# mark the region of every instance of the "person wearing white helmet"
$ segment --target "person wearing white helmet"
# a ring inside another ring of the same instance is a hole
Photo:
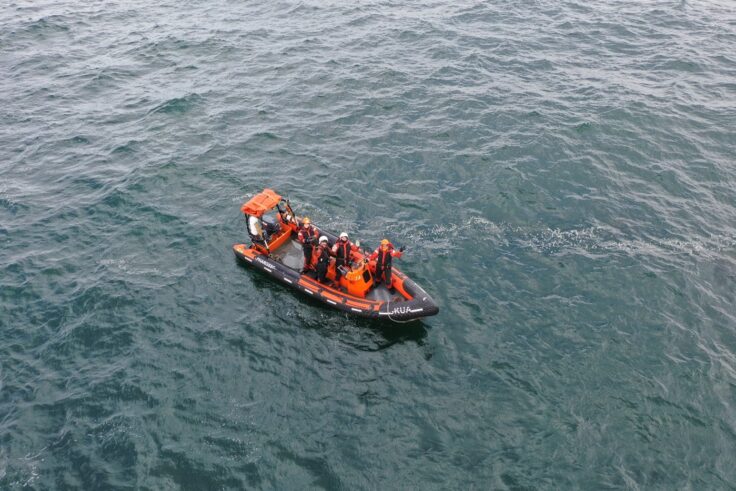
[[[317,264],[316,268],[317,276],[317,281],[321,283],[327,283],[327,274],[330,258],[330,253],[328,239],[325,235],[319,238],[319,245],[317,249]]]
[[[348,266],[350,264],[352,257],[352,252],[358,248],[350,242],[347,232],[342,232],[339,237],[339,240],[335,242],[332,249],[332,253],[336,258],[336,277],[335,281],[339,282],[342,272],[340,268]]]

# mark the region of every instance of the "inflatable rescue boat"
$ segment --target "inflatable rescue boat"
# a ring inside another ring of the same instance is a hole
[[[374,284],[375,260],[370,260],[368,255],[358,247],[352,249],[349,266],[341,266],[341,276],[336,284],[335,258],[331,257],[327,273],[327,284],[318,282],[314,272],[301,273],[304,260],[302,245],[298,240],[299,222],[288,201],[270,189],[265,189],[241,206],[247,222],[255,217],[258,230],[251,234],[251,244],[235,244],[232,249],[240,261],[269,275],[282,283],[332,307],[358,316],[402,322],[409,321],[437,314],[439,309],[433,299],[418,285],[394,266],[392,272],[390,285]],[[320,229],[320,234],[327,237],[330,249],[338,238],[335,234]],[[318,254],[313,254],[314,262]]]

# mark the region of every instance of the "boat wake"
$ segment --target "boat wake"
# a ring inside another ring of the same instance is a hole
[[[485,244],[498,248],[522,247],[543,255],[561,255],[578,254],[588,256],[622,253],[632,256],[664,257],[686,255],[704,259],[736,259],[736,233],[684,238],[665,237],[638,238],[625,236],[602,227],[589,227],[565,229],[540,226],[520,226],[507,223],[496,223],[481,217],[474,217],[467,221],[445,225],[436,225],[407,231],[397,228],[387,232],[393,236],[400,237],[410,245],[414,245],[418,254],[447,256],[457,252],[458,243]]]

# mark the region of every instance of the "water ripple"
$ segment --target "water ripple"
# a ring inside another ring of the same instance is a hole
[[[280,488],[291,481],[324,488],[438,487],[487,488],[729,488],[736,482],[731,456],[736,454],[735,359],[736,171],[733,166],[736,18],[730,2],[649,2],[371,1],[355,4],[317,1],[158,3],[17,2],[0,8],[0,330],[0,488]],[[408,249],[397,265],[419,281],[443,305],[441,315],[416,325],[375,324],[334,312],[234,263],[230,246],[246,238],[239,203],[265,186],[275,187],[326,230],[346,230],[369,248],[386,236]]]

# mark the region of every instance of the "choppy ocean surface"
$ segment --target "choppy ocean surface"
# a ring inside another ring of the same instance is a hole
[[[0,489],[258,489],[735,489],[736,482],[736,7],[732,1],[468,1],[82,2],[10,1],[0,6]],[[246,239],[239,204],[265,186],[274,187],[319,225],[374,244],[385,235],[409,248],[399,265],[441,303],[440,315],[409,325],[362,321],[323,307],[236,263],[230,246]]]

